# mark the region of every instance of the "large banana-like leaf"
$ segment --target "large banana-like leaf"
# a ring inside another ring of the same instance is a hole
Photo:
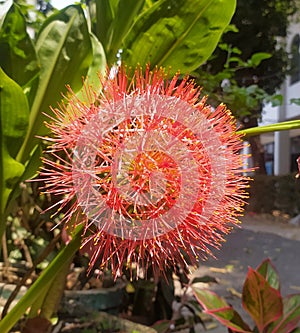
[[[102,44],[106,52],[109,38],[109,34],[110,28],[114,18],[115,12],[117,5],[117,1],[115,0],[95,0],[96,6],[96,12],[95,14],[90,12],[91,17],[95,16],[94,25],[94,32]]]
[[[132,25],[135,18],[143,7],[145,0],[119,0],[118,7],[111,25],[109,31],[109,38],[107,48],[107,56],[109,65],[117,61],[116,57],[118,50],[121,46],[122,40],[126,35],[129,31]]]
[[[93,62],[89,68],[85,82],[85,85],[90,85],[96,93],[100,93],[102,87],[100,82],[99,75],[103,76],[106,72],[107,67],[106,62],[106,57],[104,49],[102,45],[94,34],[91,33],[91,38],[93,53]],[[95,101],[90,98],[96,98],[96,96],[86,96],[86,95],[84,85],[79,92],[76,95],[82,102],[91,103]]]
[[[9,76],[20,85],[24,86],[36,76],[39,70],[36,53],[30,37],[26,29],[26,21],[19,8],[15,3],[13,3],[6,15],[0,31],[0,65]]]
[[[15,147],[18,146],[20,140],[25,136],[28,123],[29,113],[29,109],[27,99],[21,87],[4,73],[4,72],[0,67],[0,217],[0,241],[5,228],[5,222],[3,219],[5,208],[7,203],[7,199],[19,178],[22,174],[25,166],[14,159]]]
[[[175,72],[179,69],[183,72],[190,72],[198,67],[207,60],[214,50],[225,28],[229,24],[235,9],[236,4],[236,0],[178,0],[174,1],[166,0],[160,0],[141,15],[136,21],[124,42],[122,59],[127,65],[136,66],[137,63],[144,64],[149,63],[153,67],[157,65],[167,67],[171,66],[171,73]]]
[[[80,5],[76,5],[67,7],[48,18],[39,33],[36,45],[36,49],[41,66],[39,84],[33,103],[30,116],[29,130],[18,156],[19,160],[24,162],[28,159],[29,155],[36,143],[35,135],[44,135],[46,130],[43,124],[45,117],[43,113],[48,113],[51,105],[55,107],[62,98],[62,93],[66,91],[66,85],[70,84],[72,88],[76,93],[82,86],[82,77],[85,76],[92,61],[92,47],[88,28],[85,16]]]

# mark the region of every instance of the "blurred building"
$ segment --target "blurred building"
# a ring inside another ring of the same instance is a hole
[[[283,96],[283,101],[282,105],[275,107],[268,105],[265,107],[261,124],[265,125],[282,121],[286,121],[296,119],[300,119],[300,105],[291,102],[294,99],[299,99],[300,103],[300,24],[299,18],[291,24],[286,42],[288,51],[291,57],[291,75],[288,75],[279,92],[277,92]],[[265,148],[265,152],[266,166],[268,174],[282,175],[297,171],[297,165],[296,160],[300,153],[300,129],[295,130],[278,132],[263,135],[260,137]]]

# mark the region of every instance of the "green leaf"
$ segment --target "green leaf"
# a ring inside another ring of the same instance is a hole
[[[290,98],[290,103],[293,104],[300,105],[300,98],[292,98],[291,100]]]
[[[35,135],[45,135],[46,129],[43,123],[46,118],[43,113],[48,113],[50,105],[55,106],[62,98],[62,92],[66,92],[66,85],[69,84],[76,93],[82,86],[82,77],[85,76],[92,61],[92,46],[85,16],[80,5],[73,5],[65,8],[51,16],[47,19],[39,34],[36,44],[37,53],[40,60],[41,66],[39,85],[31,109],[29,130],[21,150],[18,156],[19,160],[25,162],[28,158],[37,141]]]
[[[80,89],[76,95],[80,100],[84,102],[84,100],[87,104],[95,101],[90,99],[93,98],[95,99],[97,94],[100,93],[102,87],[101,82],[98,75],[104,75],[106,71],[107,66],[106,65],[106,58],[104,50],[102,45],[94,34],[91,34],[91,38],[93,53],[93,61],[88,71],[84,86]],[[94,92],[95,90],[96,95],[90,96],[86,96],[85,85],[90,85]]]
[[[261,274],[264,278],[270,285],[272,287],[277,290],[280,290],[280,285],[279,276],[275,268],[272,264],[270,260],[271,259],[267,259],[263,261],[256,270],[257,272]]]
[[[267,325],[276,320],[282,315],[283,311],[283,304],[281,296],[278,290],[272,288],[267,280],[259,273],[251,268],[249,268],[246,280],[244,284],[243,289],[242,303],[244,308],[250,315],[256,324],[259,332],[263,332],[264,329]]]
[[[268,330],[268,332],[281,333],[287,333],[294,332],[293,330],[295,329],[300,321],[300,294],[296,294],[294,295],[290,295],[284,298],[283,301],[283,316],[273,324],[272,324]]]
[[[266,102],[269,103],[271,103],[272,107],[276,107],[282,105],[283,103],[283,95],[279,94],[274,94],[276,95],[272,95],[266,98]]]
[[[0,182],[1,196],[0,200],[1,212],[3,212],[5,208],[9,194],[20,176],[21,176],[25,167],[14,159],[15,153],[26,133],[28,124],[29,110],[27,100],[21,87],[4,73],[4,72],[0,67],[0,122],[1,134],[0,139],[1,145]]]
[[[254,68],[260,65],[260,63],[264,60],[271,58],[273,56],[269,53],[260,52],[253,54],[249,60],[248,59],[247,63],[250,67],[254,67]]]
[[[125,39],[123,47],[124,52],[121,59],[128,65],[135,67],[139,62],[142,65],[149,63],[153,67],[157,65],[166,67],[171,66],[171,74],[179,70],[183,72],[189,72],[197,68],[207,60],[214,50],[224,30],[230,21],[235,9],[236,0],[180,0],[174,1],[164,0],[160,0],[138,17],[131,30]]]
[[[30,179],[34,177],[37,173],[39,169],[39,168],[42,164],[41,155],[42,157],[42,150],[40,146],[41,145],[37,145],[31,154],[29,159],[25,165],[24,170],[22,174],[16,182],[12,190],[9,195],[8,204],[7,208],[6,206],[6,211],[9,212],[10,210],[10,203],[12,203],[14,199],[18,197],[21,192],[20,183]]]
[[[109,40],[109,31],[115,15],[116,5],[117,5],[116,1],[108,0],[95,0],[96,6],[96,13],[94,23],[94,32],[106,51]],[[93,18],[93,14],[90,10],[90,14]]]
[[[240,332],[244,333],[251,332],[251,330],[247,324],[243,320],[237,312],[222,298],[213,292],[209,290],[202,289],[192,286],[192,289],[197,300],[202,306],[207,314],[211,315],[223,325],[224,325],[235,332]]]
[[[21,87],[4,73],[4,72],[0,67],[0,149],[0,218],[0,241],[1,241],[5,226],[4,221],[2,221],[3,215],[9,195],[24,170],[24,165],[14,160],[15,153],[26,133],[28,123],[29,109],[26,97],[23,92]]]
[[[173,323],[169,320],[161,320],[156,322],[150,327],[154,329],[159,333],[166,333],[170,331],[170,325]]]
[[[128,32],[133,23],[134,19],[143,7],[145,0],[120,0],[118,4],[118,8],[115,16],[110,28],[109,34],[109,38],[107,48],[107,56],[109,64],[113,64],[117,60],[116,56],[118,51],[121,47],[121,44],[124,37]]]
[[[0,65],[10,78],[17,82],[19,85],[23,86],[33,79],[39,71],[36,53],[30,37],[26,29],[26,21],[19,8],[15,3],[13,3],[6,15],[0,32]]]

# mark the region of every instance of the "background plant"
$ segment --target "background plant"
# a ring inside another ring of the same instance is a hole
[[[219,47],[214,52],[208,61],[198,69],[199,75],[199,84],[204,86],[209,95],[213,98],[217,92],[234,112],[244,128],[256,127],[261,116],[266,97],[274,95],[276,96],[287,74],[291,73],[290,55],[286,48],[285,41],[289,27],[289,23],[292,19],[299,6],[298,0],[252,0],[248,1],[238,0],[235,13],[231,22],[234,28],[226,30]],[[255,173],[266,173],[264,159],[264,150],[259,137],[253,135],[249,140],[251,147],[253,164],[258,167]],[[227,67],[234,70],[227,79],[230,83],[225,90],[220,86],[223,81],[222,75],[230,73],[223,70]],[[257,63],[257,55],[264,54],[273,55]],[[207,81],[214,83],[217,78],[220,83],[208,91],[211,84],[206,85]],[[244,66],[249,60],[253,61],[251,66]],[[276,102],[281,103],[278,95]],[[204,73],[204,82],[201,80]]]
[[[267,259],[262,262],[257,269],[249,268],[247,276],[243,286],[242,299],[242,303],[243,307],[253,320],[255,325],[252,329],[245,320],[243,320],[239,313],[223,299],[210,290],[200,289],[195,286],[192,287],[197,300],[202,306],[207,314],[211,315],[223,325],[227,327],[229,332],[235,333],[236,332],[281,333],[300,332],[298,325],[300,321],[300,294],[294,294],[283,297],[280,292],[280,286],[279,277],[272,263]]]

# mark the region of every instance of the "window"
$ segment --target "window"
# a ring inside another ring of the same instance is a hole
[[[300,37],[298,33],[297,35],[295,35],[292,41],[291,48],[291,71],[290,84],[293,84],[299,81],[300,81]]]
[[[273,175],[274,173],[274,144],[273,142],[264,145],[265,157],[265,164],[266,170],[268,175]]]

